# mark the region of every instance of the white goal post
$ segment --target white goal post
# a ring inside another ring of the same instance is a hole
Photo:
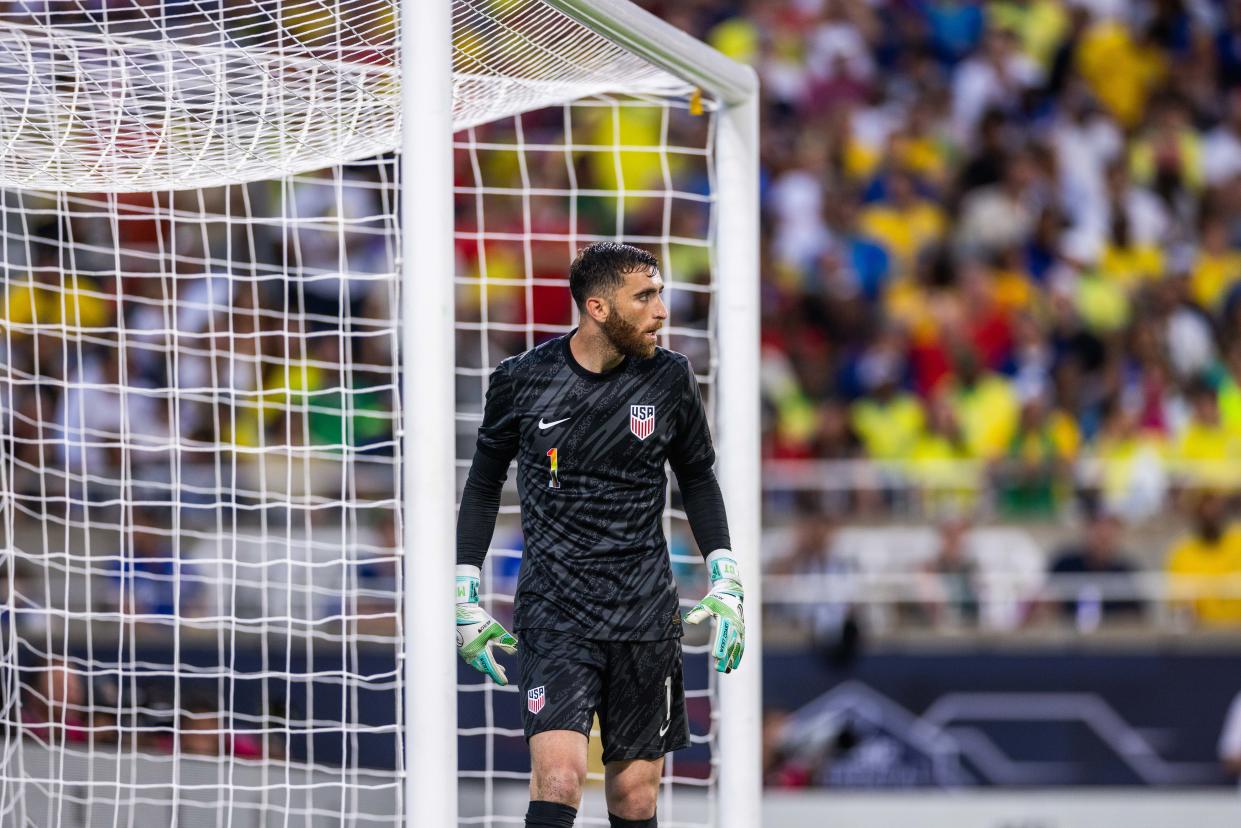
[[[552,7],[642,59],[690,83],[719,102],[715,192],[719,205],[715,238],[720,373],[717,404],[717,454],[734,547],[747,580],[747,657],[743,668],[720,683],[718,780],[715,793],[728,802],[717,810],[719,828],[749,828],[761,824],[761,590],[759,550],[760,522],[758,131],[757,79],[752,72],[625,0],[545,0]],[[408,628],[420,633],[406,640],[406,683],[410,730],[419,744],[407,777],[408,800],[419,813],[408,824],[457,825],[456,764],[442,758],[456,755],[455,674],[450,670],[427,677],[427,664],[446,665],[450,662],[454,531],[453,423],[442,406],[406,406],[405,436],[433,449],[418,465],[406,464],[406,527],[415,527],[414,548],[433,551],[418,558],[418,575],[405,596]],[[417,112],[419,128],[404,132],[402,161],[405,180],[425,183],[416,194],[408,185],[402,195],[405,214],[403,250],[419,252],[404,259],[403,277],[409,285],[419,271],[450,272],[454,266],[451,225],[452,79],[450,5],[440,0],[409,0],[403,26],[405,73],[404,112]],[[433,280],[434,288],[403,308],[405,352],[426,355],[420,364],[436,370],[405,373],[405,399],[440,399],[452,388],[453,298],[451,282]]]

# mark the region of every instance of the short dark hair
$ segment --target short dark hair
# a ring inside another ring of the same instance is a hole
[[[623,284],[625,274],[642,270],[658,270],[658,261],[654,255],[640,248],[617,242],[596,242],[580,250],[570,266],[570,291],[579,309],[584,311],[586,300],[592,295],[596,295],[600,292],[611,292]]]

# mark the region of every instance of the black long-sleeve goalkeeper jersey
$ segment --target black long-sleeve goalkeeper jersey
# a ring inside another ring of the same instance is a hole
[[[655,640],[681,635],[677,595],[661,521],[666,489],[665,461],[678,475],[694,535],[704,552],[729,546],[726,517],[712,468],[715,457],[699,388],[686,356],[660,348],[647,360],[628,357],[608,372],[594,373],[576,363],[568,346],[571,333],[501,362],[491,376],[474,460],[459,516],[457,562],[480,565],[490,542],[499,495],[510,462],[515,456],[525,547],[515,600],[514,629],[557,629],[595,640]]]

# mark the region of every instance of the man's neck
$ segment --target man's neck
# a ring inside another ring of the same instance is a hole
[[[571,337],[569,343],[570,350],[574,358],[580,366],[593,373],[602,373],[613,368],[625,358],[596,326],[581,325]]]

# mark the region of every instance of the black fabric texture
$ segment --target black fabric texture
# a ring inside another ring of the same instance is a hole
[[[704,554],[727,545],[727,530],[717,484],[709,471],[716,461],[704,404],[693,369],[685,356],[659,347],[650,358],[627,357],[607,372],[593,373],[573,361],[569,335],[555,338],[498,364],[490,378],[470,477],[458,521],[458,562],[480,565],[490,542],[507,464],[516,458],[516,481],[521,510],[523,549],[514,604],[513,630],[562,630],[593,641],[656,641],[680,635],[678,596],[662,525],[670,465],[690,494],[695,526]]]
[[[727,517],[723,497],[716,477],[711,466],[679,470],[674,468],[681,491],[684,507],[692,532],[704,558],[715,550],[731,548]]]
[[[491,541],[501,500],[503,486],[507,476],[509,461],[492,455],[480,450],[476,450],[463,492],[458,516],[456,545],[457,545],[456,563],[473,565],[481,568]]]
[[[619,817],[609,812],[610,828],[657,828],[657,816],[652,816],[651,818],[643,820],[630,820]]]
[[[532,800],[529,804],[525,822],[526,828],[573,828],[577,813],[577,809],[571,806],[548,801]]]
[[[530,630],[523,635],[518,653],[523,725],[527,740],[538,733],[554,730],[569,730],[589,735],[594,715],[598,714],[604,763],[635,759],[655,759],[690,746],[689,721],[684,697],[683,652],[680,638],[672,637],[657,641],[591,641],[563,631]]]

